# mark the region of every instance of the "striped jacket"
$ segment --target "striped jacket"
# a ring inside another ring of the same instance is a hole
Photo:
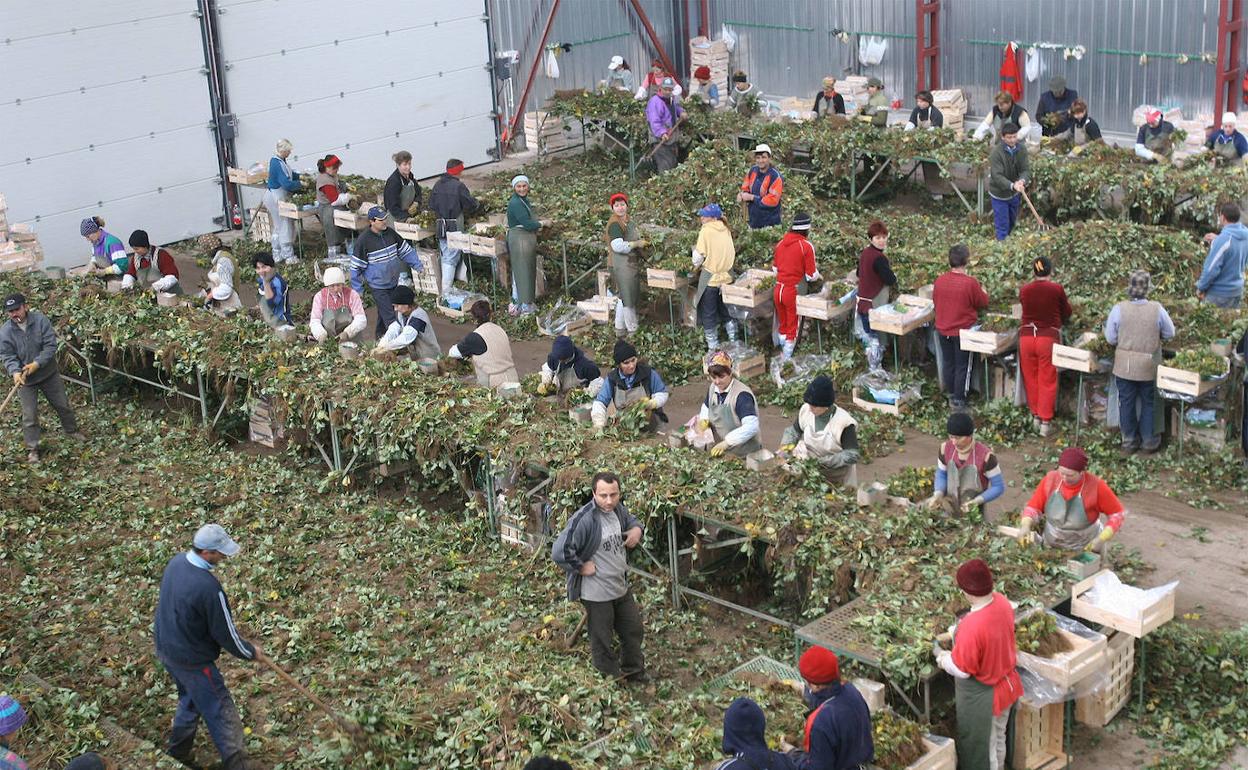
[[[400,261],[417,270],[422,270],[422,264],[415,249],[389,227],[378,234],[367,229],[357,237],[350,265],[350,285],[358,292],[362,292],[365,281],[374,289],[390,289],[396,287],[401,268]]]

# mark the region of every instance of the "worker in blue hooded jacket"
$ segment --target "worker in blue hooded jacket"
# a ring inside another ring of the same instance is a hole
[[[1200,300],[1222,308],[1233,309],[1240,308],[1244,291],[1244,274],[1248,266],[1248,230],[1241,222],[1241,208],[1235,203],[1225,203],[1219,210],[1220,233],[1207,233],[1203,239],[1211,245],[1202,267],[1202,271],[1196,283],[1197,296]]]
[[[715,770],[797,770],[794,758],[784,753],[769,749],[765,737],[766,720],[764,712],[754,700],[746,697],[739,697],[732,702],[724,714],[722,747],[723,753],[729,756]]]

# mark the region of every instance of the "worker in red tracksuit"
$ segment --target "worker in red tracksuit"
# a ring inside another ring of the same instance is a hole
[[[1019,357],[1021,374],[1026,392],[1028,406],[1039,426],[1041,436],[1047,437],[1051,431],[1051,421],[1054,416],[1058,382],[1058,373],[1052,362],[1052,348],[1059,340],[1063,324],[1069,320],[1073,311],[1063,287],[1052,279],[1052,263],[1047,257],[1037,256],[1032,266],[1035,279],[1020,288],[1019,295],[1022,311],[1019,341]]]
[[[778,171],[771,163],[771,150],[768,144],[758,144],[754,152],[755,165],[750,168],[742,183],[737,197],[738,201],[748,204],[748,221],[750,229],[758,229],[781,224],[781,204],[784,180]]]
[[[799,325],[796,304],[798,285],[803,281],[822,280],[816,265],[814,248],[808,239],[811,222],[810,214],[797,213],[789,230],[774,249],[773,268],[776,274],[776,284],[773,291],[775,313],[782,350],[782,361],[792,357],[797,338]]]

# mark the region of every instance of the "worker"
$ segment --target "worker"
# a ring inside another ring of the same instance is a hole
[[[1139,128],[1134,148],[1135,155],[1145,160],[1160,163],[1169,163],[1173,152],[1174,134],[1175,128],[1173,124],[1163,119],[1161,110],[1154,109],[1147,112],[1145,117],[1146,123]]]
[[[354,199],[354,195],[347,191],[346,184],[340,181],[338,176],[342,162],[336,155],[330,154],[317,161],[318,173],[315,180],[316,198],[319,215],[327,245],[327,258],[332,261],[341,259],[344,245],[347,241],[347,232],[334,223],[334,210],[348,211]]]
[[[715,351],[709,358],[707,372],[710,383],[707,395],[700,407],[697,417],[697,429],[703,432],[711,431],[716,442],[709,451],[712,456],[717,457],[729,452],[739,457],[744,457],[762,448],[759,436],[759,420],[756,400],[751,388],[733,375],[733,361],[730,355],[723,351]]]
[[[1060,453],[1057,470],[1050,471],[1045,475],[1024,507],[1020,524],[1019,543],[1026,546],[1036,541],[1032,531],[1035,523],[1043,516],[1046,522],[1040,539],[1045,547],[1100,552],[1106,543],[1120,530],[1126,515],[1125,507],[1104,481],[1087,471],[1088,457],[1082,448],[1068,447]],[[1101,514],[1107,517],[1103,525],[1100,520]]]
[[[479,386],[498,390],[508,384],[519,383],[519,377],[515,365],[510,340],[504,329],[491,321],[491,307],[488,301],[481,299],[470,305],[469,313],[478,324],[475,329],[450,349],[447,356],[458,359],[471,359]]]
[[[867,123],[878,128],[883,128],[887,126],[889,107],[888,99],[884,92],[884,83],[879,77],[870,77],[867,82],[868,102],[859,108],[857,119],[861,122]]]
[[[664,80],[669,79],[676,80],[671,74],[666,72],[661,60],[656,58],[652,62],[650,69],[644,78],[635,95],[635,99],[639,101],[646,100],[658,93]],[[679,84],[673,83],[673,95],[680,96],[683,91]]]
[[[996,240],[1002,241],[1011,233],[1016,223],[1022,194],[1030,179],[1028,151],[1019,134],[1020,128],[1012,122],[1001,127],[1001,141],[990,150],[989,164],[990,168],[989,193],[991,199]]]
[[[974,132],[973,139],[977,141],[982,139],[986,135],[990,135],[990,142],[996,144],[1005,125],[1010,124],[1016,127],[1016,132],[1025,138],[1032,133],[1032,124],[1026,110],[1020,105],[1016,103],[1013,96],[1008,91],[1000,91],[994,99],[994,106]]]
[[[875,760],[870,711],[864,699],[853,684],[841,681],[838,658],[835,653],[821,646],[812,646],[800,656],[798,669],[805,683],[804,698],[810,710],[806,718],[803,747],[806,754],[797,761],[799,770],[852,770],[865,766]]]
[[[85,442],[86,438],[79,430],[74,412],[69,403],[56,361],[57,337],[51,322],[43,313],[30,310],[23,295],[14,292],[4,299],[4,308],[9,320],[0,327],[0,359],[19,392],[22,409],[22,429],[24,442],[28,451],[28,463],[40,462],[39,442],[41,434],[37,410],[37,399],[40,392],[57,413],[65,433],[77,441]]]
[[[1248,471],[1248,369],[1245,368],[1241,390],[1241,439],[1242,461],[1244,468]],[[1248,356],[1248,330],[1245,330],[1236,348],[1241,360]]]
[[[1237,115],[1233,112],[1227,112],[1222,116],[1221,129],[1208,139],[1205,146],[1214,153],[1219,165],[1234,167],[1240,167],[1243,162],[1243,156],[1248,153],[1248,140],[1242,133],[1237,130]]]
[[[802,405],[793,424],[785,429],[778,452],[782,457],[791,456],[799,460],[815,459],[829,483],[835,486],[857,487],[856,466],[861,457],[856,432],[856,421],[848,412],[835,404],[836,392],[832,380],[826,375],[817,375],[805,389]]]
[[[580,601],[585,608],[593,666],[610,679],[644,684],[650,680],[645,665],[642,647],[644,632],[641,615],[627,580],[627,552],[640,545],[644,533],[641,522],[622,504],[620,478],[613,473],[603,471],[595,474],[591,482],[592,498],[572,515],[552,546],[552,559],[567,575],[567,593],[569,601]],[[614,648],[617,635],[621,652],[617,654]]]
[[[1070,108],[1070,118],[1069,125],[1065,132],[1053,135],[1055,139],[1069,141],[1072,145],[1072,154],[1079,155],[1088,144],[1104,141],[1098,123],[1089,117],[1087,103],[1081,99],[1075,99]]]
[[[625,59],[621,56],[615,54],[608,63],[608,73],[606,84],[608,88],[622,91],[632,94],[635,89],[633,72]]]
[[[639,253],[647,244],[646,240],[640,237],[636,223],[631,220],[628,209],[628,196],[618,191],[610,196],[609,203],[612,212],[608,220],[605,237],[608,245],[608,259],[617,296],[615,312],[615,331],[617,336],[626,336],[635,333],[639,327],[638,306],[641,296]]]
[[[752,116],[759,111],[764,102],[764,96],[749,80],[745,72],[739,70],[732,75],[732,86],[729,90],[728,101],[730,109],[734,110],[739,114],[746,117]]]
[[[547,755],[540,755],[530,758],[524,765],[522,770],[575,770],[571,764],[564,760],[557,759]]]
[[[0,695],[0,770],[28,770],[28,764],[11,749],[14,737],[27,721],[28,715],[19,702],[8,695]]]
[[[597,396],[604,382],[599,366],[566,335],[559,335],[554,340],[550,353],[543,364],[540,374],[541,381],[538,388],[538,395],[564,394],[579,388],[587,391],[591,397]]]
[[[1000,497],[1005,492],[1005,483],[998,459],[991,449],[974,437],[975,427],[973,417],[965,412],[954,412],[947,418],[946,429],[948,437],[941,447],[937,455],[933,494],[927,501],[928,508],[934,510],[944,505],[956,517],[976,508],[981,508],[987,503]]]
[[[286,281],[277,270],[273,256],[267,252],[261,252],[254,255],[253,262],[257,277],[258,304],[263,320],[271,326],[293,325],[289,304],[289,288]]]
[[[973,559],[961,564],[956,573],[956,583],[971,607],[954,629],[952,651],[938,650],[936,656],[937,664],[954,678],[958,734],[955,743],[958,756],[958,767],[970,770],[1004,770],[1007,750],[1007,729],[1011,709],[1024,692],[1018,669],[1013,606],[1005,595],[994,591],[993,573],[983,559]]]
[[[392,219],[391,223],[404,222],[410,217],[414,217],[422,209],[422,188],[412,173],[412,154],[405,149],[391,155],[396,168],[387,179],[383,191],[383,205]]]
[[[748,204],[748,220],[750,229],[758,229],[781,224],[781,211],[784,181],[782,175],[771,163],[772,155],[770,146],[766,144],[758,144],[754,151],[754,164],[747,173],[741,185],[737,200]]]
[[[534,215],[530,198],[530,179],[521,173],[511,180],[512,194],[507,206],[507,243],[509,252],[513,302],[509,307],[509,315],[516,316],[523,314],[530,315],[536,312],[537,233],[542,224]]]
[[[323,288],[314,295],[309,326],[315,341],[323,342],[331,336],[340,341],[356,342],[367,325],[367,320],[361,295],[348,285],[346,276],[340,267],[331,266],[322,273]]]
[[[263,204],[268,212],[271,224],[271,252],[277,262],[298,263],[294,248],[295,233],[294,228],[294,220],[281,216],[280,204],[289,200],[292,193],[300,192],[303,188],[299,173],[291,170],[288,159],[293,150],[293,144],[287,139],[280,139],[276,144],[274,155],[270,158]]]
[[[934,321],[941,360],[942,389],[955,409],[965,408],[967,401],[972,370],[971,353],[962,349],[960,331],[975,327],[979,322],[979,312],[988,306],[989,298],[980,283],[967,273],[970,252],[966,244],[955,244],[948,251],[949,270],[936,278],[933,287]]]
[[[691,96],[696,95],[713,109],[717,109],[721,102],[720,92],[717,84],[711,82],[711,71],[709,66],[701,65],[694,70],[693,77],[697,86],[696,91],[691,87]]]
[[[1219,212],[1220,233],[1207,233],[1203,240],[1209,244],[1209,250],[1196,283],[1197,296],[1199,300],[1221,308],[1236,309],[1240,308],[1244,290],[1244,274],[1248,267],[1248,231],[1241,222],[1241,210],[1238,204],[1230,202],[1221,205]]]
[[[1052,361],[1053,346],[1059,342],[1062,328],[1073,314],[1073,309],[1062,286],[1052,279],[1053,264],[1048,257],[1038,256],[1032,260],[1033,280],[1019,288],[1019,299],[1022,311],[1019,336],[1019,367],[1026,393],[1027,405],[1038,425],[1040,435],[1047,438],[1051,432],[1051,424],[1055,411],[1058,382],[1058,372]]]
[[[798,336],[799,324],[796,303],[799,285],[805,293],[806,282],[822,279],[817,267],[814,248],[808,237],[811,226],[811,216],[805,213],[797,213],[794,218],[790,229],[773,249],[773,270],[776,274],[776,284],[773,288],[775,316],[782,345],[782,362],[792,358]]]
[[[396,317],[374,350],[378,352],[394,351],[399,352],[406,351],[412,360],[438,359],[441,355],[441,351],[434,328],[427,311],[415,304],[415,294],[411,287],[399,285],[392,292],[391,298],[396,312]]]
[[[244,640],[235,626],[226,594],[214,572],[216,567],[239,553],[240,547],[218,523],[203,525],[195,534],[190,551],[173,555],[164,570],[155,614],[154,633],[156,655],[174,680],[178,695],[178,706],[163,748],[171,757],[189,766],[194,766],[193,745],[199,722],[203,720],[220,755],[222,770],[243,770],[249,766],[240,716],[216,663],[222,649],[239,659],[266,662],[266,657],[257,644]]]
[[[350,283],[353,290],[362,295],[366,282],[370,290],[378,312],[374,338],[380,339],[395,320],[395,315],[390,294],[398,284],[398,280],[403,264],[416,271],[422,270],[423,266],[416,250],[389,226],[385,209],[379,205],[374,205],[368,211],[369,228],[358,236],[350,263]]]
[[[464,228],[464,215],[479,209],[479,204],[459,177],[465,168],[463,162],[457,158],[450,158],[446,164],[446,171],[434,184],[429,197],[428,206],[437,218],[435,222],[436,236],[440,251],[441,279],[440,291],[444,303],[457,276],[466,279],[465,264],[461,262],[461,250],[449,247],[447,232],[461,232]]]
[[[735,261],[735,249],[731,233],[724,220],[722,210],[717,203],[709,203],[698,212],[701,223],[697,241],[692,253],[692,263],[695,270],[701,269],[693,300],[709,351],[719,349],[719,328],[722,323],[730,343],[736,341],[737,323],[729,313],[722,297],[722,287],[733,282],[732,268]]]
[[[796,763],[791,755],[769,749],[766,737],[766,719],[762,708],[749,697],[737,697],[726,709],[723,720],[722,752],[729,757],[717,766],[714,770],[796,770]]]
[[[117,766],[110,760],[94,752],[88,752],[73,758],[70,762],[65,765],[64,770],[118,770]],[[0,768],[4,768],[1,764]]]
[[[205,306],[219,316],[226,317],[241,309],[242,303],[234,287],[234,278],[235,268],[232,251],[225,247],[219,237],[214,234],[204,234],[197,239],[198,249],[210,255],[210,269],[206,276],[208,285],[204,292]]]
[[[650,430],[656,430],[660,421],[665,423],[669,421],[663,409],[670,395],[659,373],[646,364],[640,363],[635,347],[626,340],[617,338],[613,351],[615,366],[604,379],[603,385],[596,396],[591,409],[592,424],[599,429],[605,428],[608,417],[608,406],[613,406],[617,417],[623,410],[631,407],[645,409],[650,415]]]
[[[662,173],[676,167],[678,161],[679,123],[686,112],[674,94],[675,82],[671,77],[663,79],[657,92],[649,100],[646,107],[646,117],[651,135],[651,143],[655,145],[653,152],[654,159],[658,173]]]
[[[1122,453],[1125,457],[1138,450],[1151,455],[1159,450],[1162,438],[1155,433],[1154,418],[1156,372],[1161,359],[1161,342],[1175,337],[1175,326],[1165,308],[1158,302],[1146,299],[1151,287],[1151,274],[1142,270],[1135,270],[1129,276],[1126,301],[1120,302],[1111,309],[1105,325],[1105,338],[1115,349],[1113,367],[1114,383],[1117,391]]]
[[[885,253],[889,237],[888,228],[882,221],[876,220],[869,225],[867,232],[869,243],[860,254],[857,269],[857,296],[855,310],[861,333],[860,337],[867,349],[869,366],[873,370],[880,368],[882,357],[878,334],[872,331],[869,320],[869,311],[875,307],[885,307],[890,303],[892,290],[897,287],[897,278]]]
[[[135,284],[135,278],[130,272],[130,260],[120,239],[104,230],[104,220],[96,215],[82,220],[80,224],[80,234],[92,244],[92,256],[87,268],[91,274],[101,276],[106,283],[120,281],[120,289],[129,289]]]
[[[1036,119],[1040,124],[1043,136],[1056,137],[1068,132],[1072,125],[1072,106],[1079,97],[1076,90],[1068,88],[1066,78],[1061,75],[1053,75],[1049,81],[1049,90],[1041,94],[1037,108]]]
[[[822,90],[817,93],[812,108],[812,118],[819,119],[835,114],[844,116],[846,112],[843,96],[836,91],[836,79],[830,75],[822,79]]]
[[[143,230],[134,230],[129,237],[128,244],[135,251],[130,263],[128,274],[133,275],[138,286],[143,289],[179,295],[183,294],[178,267],[172,255],[166,249],[152,246],[147,232]]]
[[[916,105],[903,129],[907,131],[918,129],[931,129],[943,127],[943,113],[933,104],[934,98],[930,90],[921,90],[915,94]]]

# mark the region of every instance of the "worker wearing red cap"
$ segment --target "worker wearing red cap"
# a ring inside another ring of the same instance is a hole
[[[959,770],[1004,770],[1006,750],[1006,731],[1011,707],[1023,695],[1022,683],[1016,667],[1016,645],[1013,608],[1005,595],[994,591],[993,576],[987,564],[982,559],[971,559],[958,568],[955,580],[970,604],[970,610],[955,627],[952,651],[937,649],[937,664],[954,678],[958,732],[956,744]]]
[[[1135,155],[1145,160],[1162,163],[1169,162],[1173,149],[1172,136],[1175,130],[1174,125],[1168,121],[1163,120],[1162,111],[1153,109],[1146,114],[1146,124],[1141,126],[1138,132],[1134,149]]]
[[[1042,541],[1045,546],[1074,550],[1099,551],[1121,528],[1126,512],[1124,506],[1105,482],[1087,470],[1088,457],[1082,448],[1070,447],[1061,452],[1057,469],[1046,474],[1024,508],[1020,525],[1019,544],[1028,545],[1034,541],[1032,527],[1043,516],[1045,520]],[[1107,518],[1103,525],[1100,519],[1102,513]]]
[[[804,744],[806,755],[798,761],[799,770],[849,770],[866,765],[875,760],[870,711],[864,699],[853,685],[840,680],[838,656],[826,648],[814,646],[804,652],[799,661],[799,670],[806,683],[805,699],[812,710],[807,715]]]
[[[707,103],[714,109],[718,108],[721,102],[718,84],[711,82],[711,69],[704,64],[695,69],[693,75],[696,87],[691,86],[691,97],[695,96]]]

